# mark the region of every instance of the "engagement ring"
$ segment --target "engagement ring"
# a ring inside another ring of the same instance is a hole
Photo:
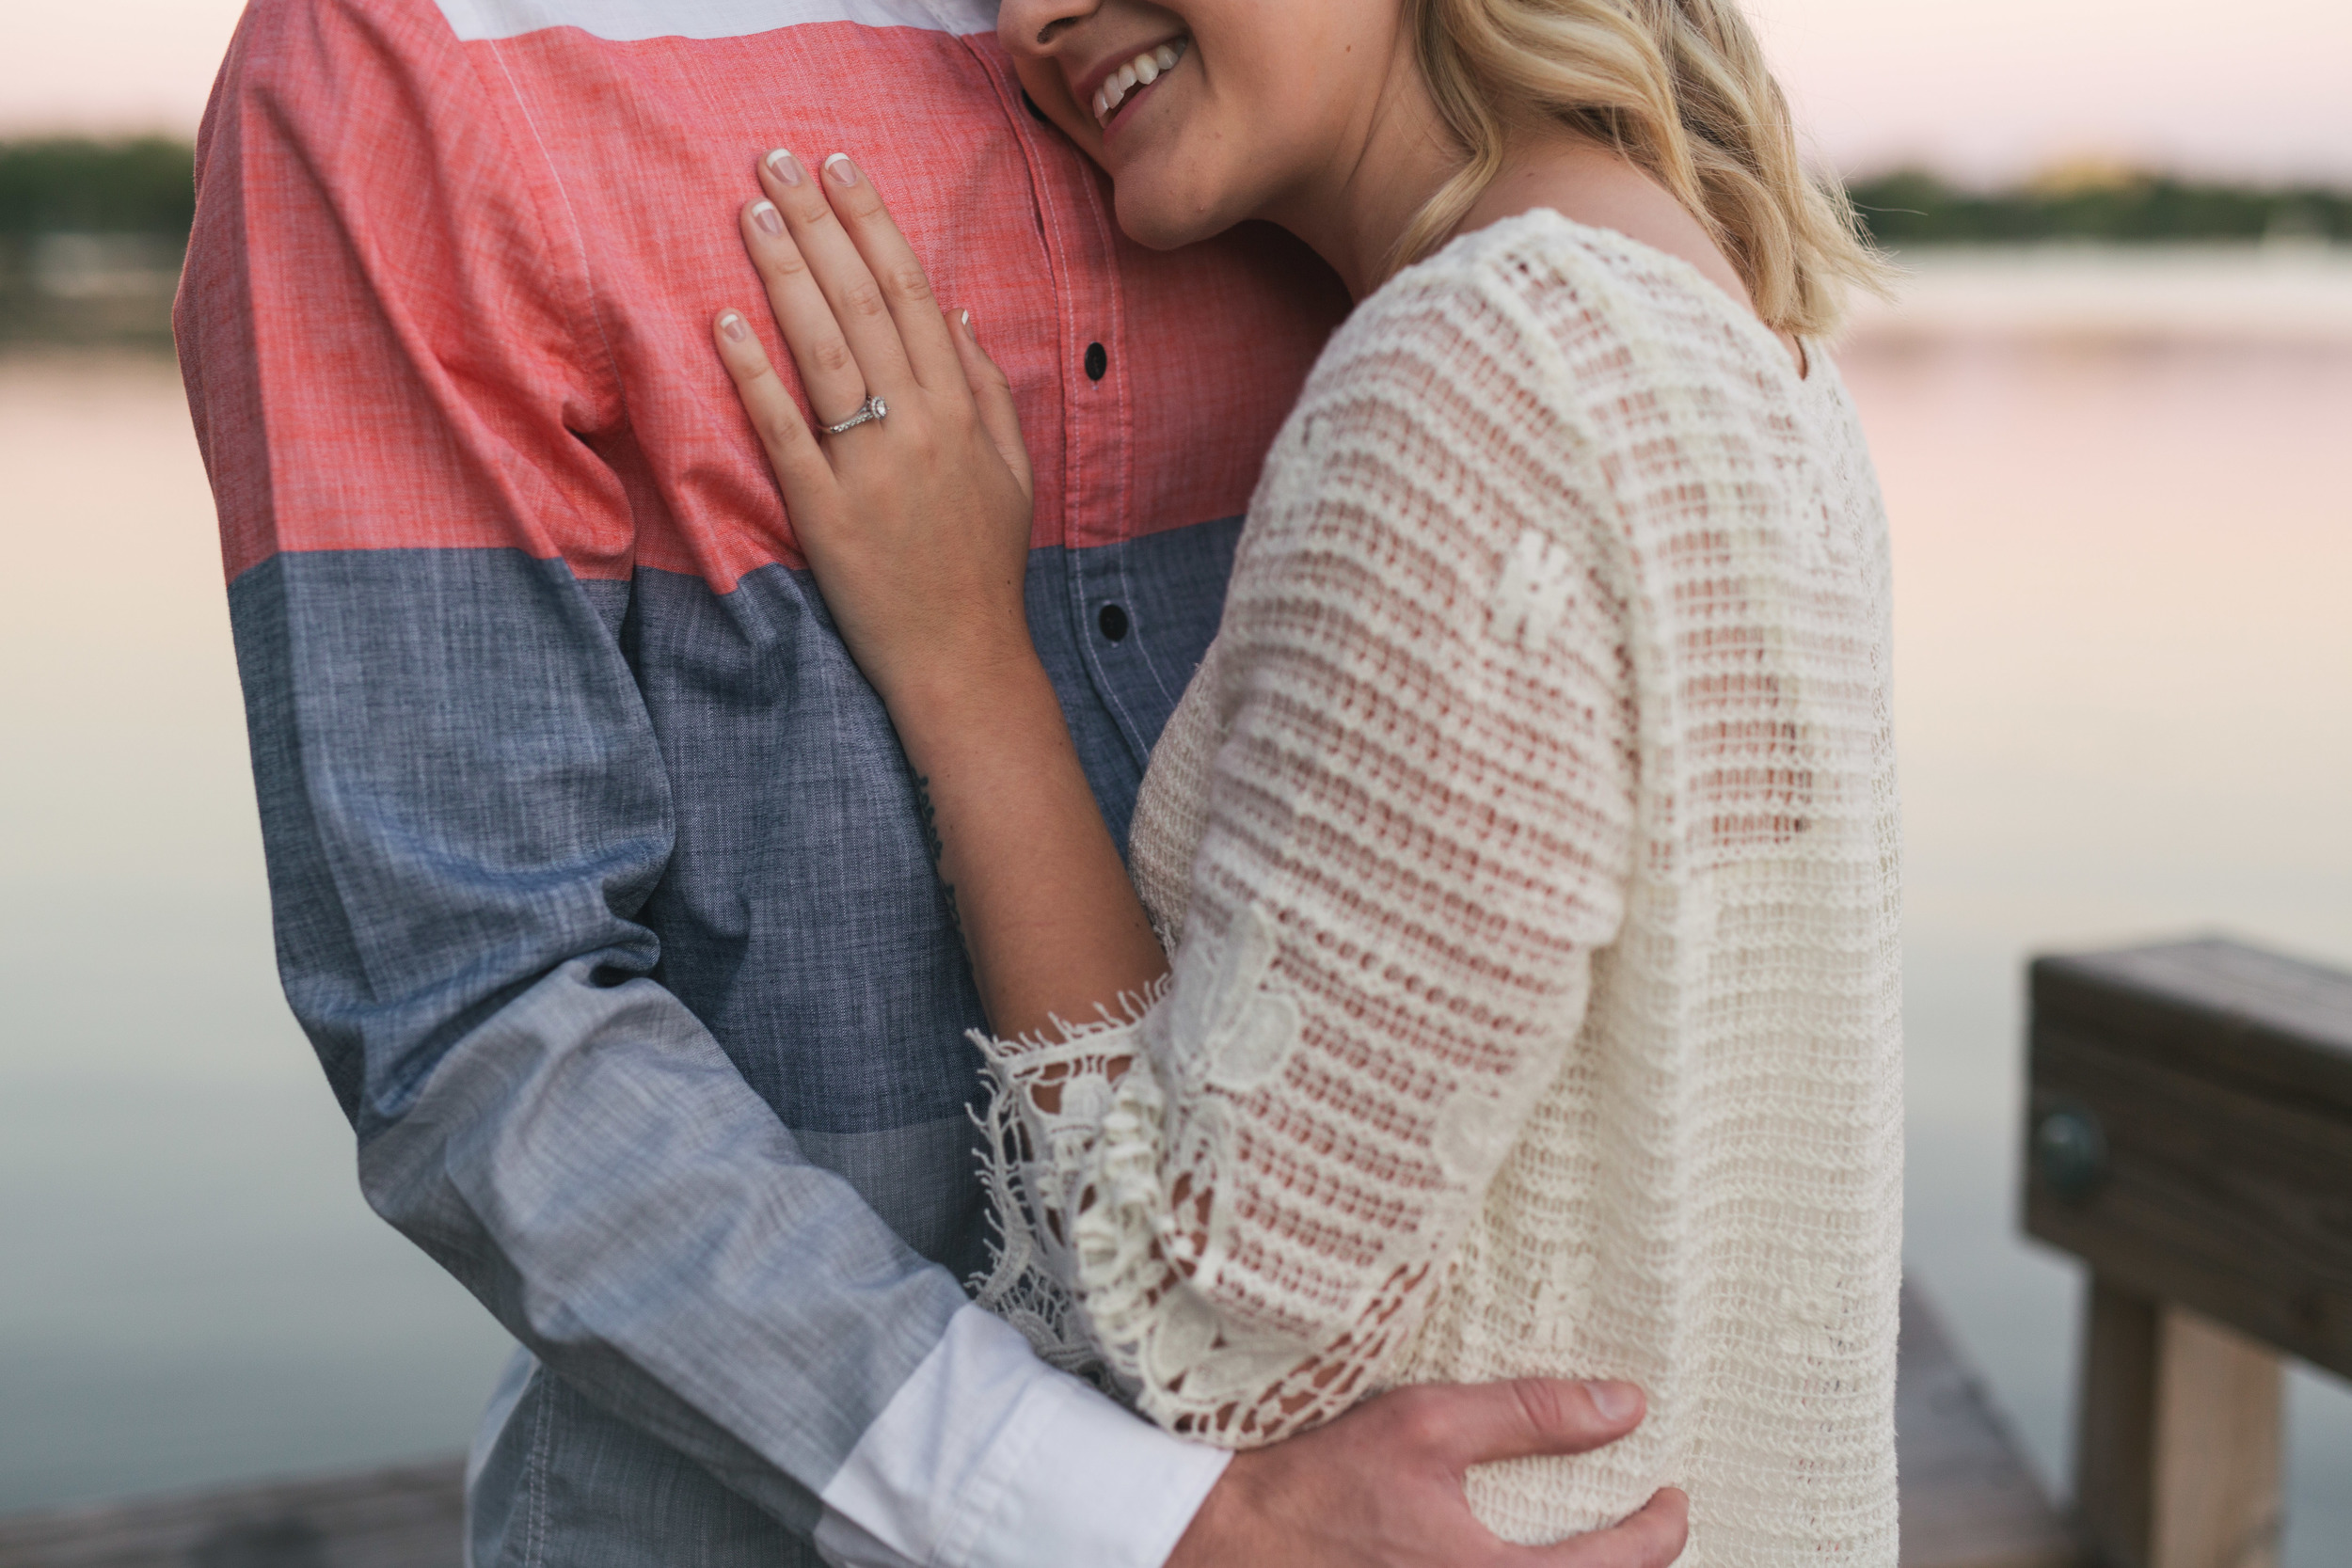
[[[823,433],[829,436],[837,436],[866,422],[882,420],[887,413],[886,404],[880,395],[868,397],[857,411],[848,419],[838,423],[821,426]]]

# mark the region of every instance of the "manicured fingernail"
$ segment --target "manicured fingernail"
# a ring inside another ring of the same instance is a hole
[[[1641,1398],[1639,1391],[1633,1385],[1620,1382],[1593,1382],[1586,1385],[1588,1396],[1602,1418],[1613,1422],[1626,1420],[1639,1409]]]
[[[961,309],[959,313],[959,320],[967,334],[977,337],[971,313],[968,309]]]
[[[828,157],[822,166],[826,174],[843,187],[854,186],[858,182],[859,176],[856,167],[846,154],[836,153]]]
[[[766,161],[767,167],[780,182],[787,186],[798,186],[802,182],[804,172],[792,154],[787,150],[776,150],[768,154]]]
[[[723,314],[719,321],[723,332],[731,341],[743,341],[749,335],[748,325],[740,314],[731,311]]]
[[[771,202],[762,201],[752,208],[752,216],[755,227],[761,232],[771,237],[781,235],[784,228],[779,212]]]

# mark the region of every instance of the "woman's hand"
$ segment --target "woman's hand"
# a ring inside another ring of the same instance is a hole
[[[887,415],[831,436],[811,430],[741,313],[722,312],[713,336],[779,479],[797,537],[850,650],[885,702],[913,770],[929,848],[964,939],[992,1023],[1007,1037],[1037,1031],[1147,988],[1167,967],[1082,769],[1054,689],[1029,639],[1023,591],[1030,531],[1030,473],[1007,379],[980,349],[965,314],[944,315],[917,261],[867,179],[845,157],[829,158],[816,174],[781,150],[762,160],[764,198],[743,209],[741,231],[818,420],[840,424],[878,396]]]
[[[770,152],[758,170],[765,197],[743,209],[740,230],[817,420],[839,424],[877,398],[887,414],[833,436],[806,423],[747,318],[731,309],[716,318],[713,338],[779,480],[794,531],[850,651],[904,727],[905,708],[961,705],[961,694],[1034,657],[1022,596],[1031,524],[1031,476],[1008,380],[979,346],[967,312],[943,313],[921,266],[871,183],[848,157],[836,153],[812,173],[787,151]]]

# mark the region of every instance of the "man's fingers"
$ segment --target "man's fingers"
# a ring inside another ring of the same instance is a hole
[[[958,310],[950,316],[952,343],[963,376],[969,385],[980,421],[1025,496],[1033,496],[1032,473],[1009,379],[979,344],[969,310]]]
[[[714,341],[754,428],[761,439],[790,510],[798,515],[816,499],[817,487],[831,483],[831,467],[817,440],[774,369],[758,337],[740,311],[723,310],[713,322]]]
[[[1645,1507],[1613,1528],[1580,1536],[1550,1546],[1525,1549],[1525,1556],[1513,1559],[1511,1568],[1668,1568],[1681,1554],[1688,1537],[1688,1498],[1679,1489],[1666,1488],[1654,1495]]]
[[[1639,1425],[1645,1409],[1643,1392],[1633,1385],[1618,1382],[1581,1383],[1551,1379],[1532,1378],[1479,1385],[1434,1386],[1405,1391],[1425,1407],[1412,1413],[1450,1465],[1455,1467],[1525,1457],[1581,1453],[1617,1440]]]

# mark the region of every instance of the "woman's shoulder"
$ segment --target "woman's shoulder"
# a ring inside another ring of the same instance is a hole
[[[1628,237],[1543,210],[1518,214],[1459,238],[1370,295],[1329,343],[1269,459],[1253,515],[1283,512],[1371,468],[1400,482],[1382,488],[1462,515],[1466,527],[1513,538],[1532,528],[1565,546],[1613,555],[1618,544],[1682,529],[1744,497],[1763,532],[1790,531],[1827,510],[1867,530],[1880,511],[1858,417],[1825,353],[1813,352],[1810,375],[1802,375],[1776,334],[1688,262]]]
[[[1364,300],[1330,341],[1305,388],[1289,434],[1304,438],[1338,420],[1354,424],[1386,412],[1458,441],[1534,440],[1604,472],[1613,454],[1669,434],[1701,436],[1772,427],[1780,438],[1846,443],[1842,389],[1818,352],[1813,377],[1802,377],[1779,338],[1688,261],[1625,236],[1538,208],[1460,236],[1431,257],[1403,270]]]
[[[1802,378],[1781,341],[1748,309],[1685,261],[1613,231],[1579,224],[1549,209],[1536,208],[1460,236],[1431,257],[1401,271],[1361,303],[1329,342],[1306,389],[1306,402],[1351,400],[1371,393],[1425,403],[1541,405],[1548,419],[1604,434],[1628,397],[1679,388],[1721,394],[1680,404],[1682,415],[1757,413],[1817,402],[1832,388]]]
[[[1562,546],[1599,570],[1613,558],[1627,523],[1612,474],[1620,434],[1582,407],[1612,379],[1626,397],[1639,372],[1581,365],[1563,350],[1553,325],[1534,309],[1527,276],[1554,247],[1548,228],[1514,222],[1487,229],[1400,273],[1361,302],[1326,348],[1266,460],[1236,564],[1237,581],[1293,555],[1318,560],[1332,515],[1344,514],[1349,527],[1392,533],[1406,549],[1496,566],[1518,551]],[[1562,264],[1581,270],[1587,263],[1567,255]]]

